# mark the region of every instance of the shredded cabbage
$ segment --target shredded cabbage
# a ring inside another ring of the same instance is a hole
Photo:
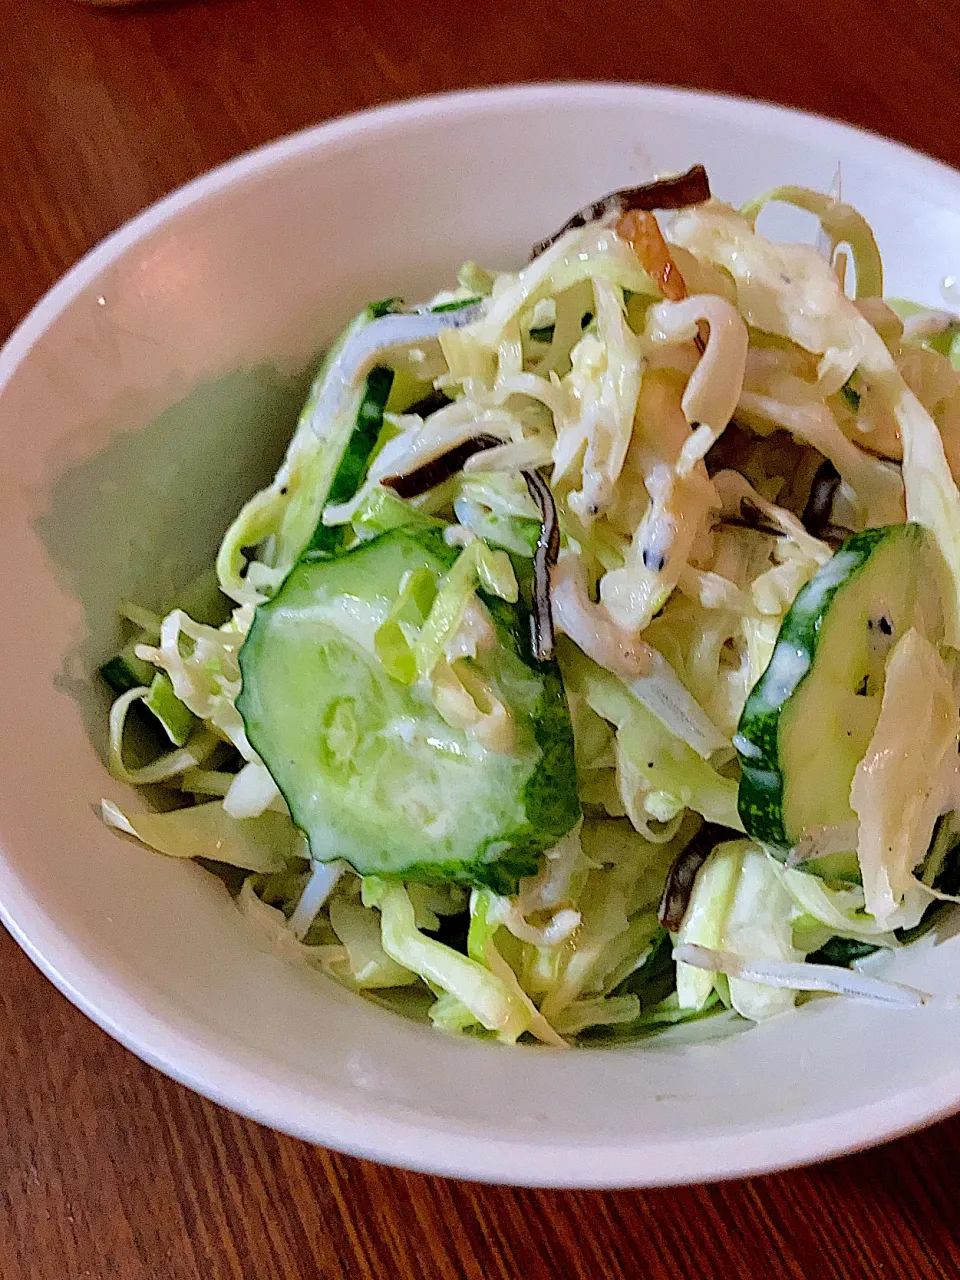
[[[635,698],[623,682],[572,648],[561,651],[566,686],[582,696],[595,713],[616,726],[616,764],[620,793],[627,813],[639,830],[647,827],[650,819],[665,823],[690,808],[709,820],[736,830],[742,829],[737,811],[737,781],[723,776],[676,735],[672,734]]]
[[[201,765],[215,748],[217,739],[209,730],[201,729],[195,733],[185,746],[156,758],[148,764],[130,769],[124,761],[124,734],[128,713],[134,704],[145,699],[149,692],[148,687],[136,687],[119,696],[111,707],[109,731],[109,769],[114,778],[132,785],[148,785],[170,781]]]
[[[404,888],[369,879],[363,882],[363,906],[378,908],[381,914],[381,939],[384,952],[399,965],[416,973],[431,985],[459,1001],[480,1025],[507,1042],[513,1042],[530,1026],[530,1014],[523,1002],[510,992],[499,978],[476,961],[422,934],[416,927],[413,904]]]
[[[417,974],[389,957],[381,944],[381,932],[374,915],[358,901],[337,897],[330,905],[329,915],[331,926],[346,950],[348,971],[351,983],[359,989],[381,990],[401,986],[409,986],[417,980]]]
[[[591,819],[584,824],[582,845],[591,865],[580,874],[582,886],[572,896],[582,921],[571,941],[552,947],[523,947],[521,951],[528,989],[553,1027],[558,1027],[561,1013],[578,1000],[609,995],[643,960],[658,929],[655,904],[676,846],[647,842],[625,822]]]
[[[881,712],[866,754],[857,768],[851,790],[851,803],[860,820],[858,853],[867,911],[885,928],[915,882],[914,873],[927,851],[937,818],[945,804],[957,770],[957,743],[960,732],[960,716],[952,681],[936,648],[913,628],[898,641],[887,662]]]
[[[802,953],[794,947],[792,926],[793,902],[764,853],[754,846],[744,851],[739,875],[721,933],[722,949],[734,952],[745,959],[795,963],[802,958]],[[760,1021],[792,1008],[796,993],[788,987],[771,988],[758,984],[727,970],[731,1004],[741,1016]]]
[[[776,245],[754,233],[748,222],[727,207],[714,205],[681,213],[674,221],[670,234],[693,254],[729,271],[738,288],[738,308],[749,325],[795,342],[803,349],[821,355],[821,375],[839,368],[845,382],[854,371],[888,405],[901,431],[903,446],[903,475],[907,516],[928,528],[940,547],[949,570],[944,583],[949,605],[947,643],[960,649],[960,494],[951,474],[938,428],[906,383],[881,338],[841,291],[836,276],[809,245]]]
[[[501,981],[508,992],[521,1003],[529,1017],[529,1031],[537,1039],[554,1047],[567,1048],[567,1044],[541,1012],[521,986],[516,974],[497,948],[495,938],[502,919],[502,909],[498,910],[497,896],[487,891],[472,894],[470,909],[470,925],[468,937],[468,954],[473,960],[489,969]]]
[[[237,820],[227,813],[221,803],[211,802],[163,813],[126,813],[110,801],[104,800],[101,805],[102,816],[107,825],[135,838],[157,851],[176,858],[202,858],[261,873],[282,870],[292,859],[305,857],[305,841],[288,817],[268,811],[253,819]]]
[[[873,943],[878,946],[893,948],[898,945],[895,935],[880,925],[875,918],[866,914],[864,893],[860,886],[831,887],[817,876],[772,863],[772,868],[798,907],[804,914],[826,927],[824,940],[836,936]],[[911,917],[897,920],[896,927],[914,927],[926,903],[922,903],[918,913]]]
[[[256,760],[255,754],[247,741],[242,719],[234,704],[242,681],[237,655],[252,621],[253,609],[248,605],[235,610],[229,621],[219,628],[196,622],[180,609],[173,609],[162,621],[159,646],[137,645],[137,656],[167,672],[177,696],[195,715],[206,722],[234,745],[247,760]]]
[[[419,633],[413,653],[418,676],[430,675],[443,653],[446,642],[458,626],[478,586],[508,601],[517,601],[518,585],[509,559],[503,551],[492,550],[478,537],[464,549],[438,588],[435,599]]]
[[[753,225],[765,205],[772,202],[787,203],[816,215],[828,240],[829,256],[832,261],[841,245],[848,245],[853,255],[856,281],[856,298],[883,297],[883,269],[879,250],[871,228],[865,218],[853,207],[821,192],[798,186],[784,185],[752,200],[741,208],[740,213]]]
[[[567,411],[557,416],[557,450],[570,447],[563,433],[573,430],[584,440],[580,488],[568,494],[569,506],[588,525],[611,499],[629,447],[640,387],[642,359],[639,339],[630,330],[623,313],[623,293],[599,276],[593,282],[597,321],[596,332],[583,336],[571,356],[577,374],[572,383],[573,398]]]
[[[720,948],[723,938],[726,921],[736,890],[746,850],[751,847],[748,841],[732,841],[719,844],[713,850],[698,873],[692,895],[680,929],[676,936],[677,950],[692,944],[712,949]],[[714,989],[715,979],[711,971],[690,967],[678,958],[676,973],[676,991],[679,1008],[698,1011],[704,1008]]]

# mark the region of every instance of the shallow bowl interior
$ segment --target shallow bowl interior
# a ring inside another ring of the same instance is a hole
[[[217,882],[195,867],[155,856],[109,835],[95,816],[100,795],[122,796],[101,765],[106,704],[91,675],[114,642],[114,603],[121,592],[158,605],[208,563],[232,512],[275,465],[314,354],[367,299],[399,293],[414,301],[448,282],[462,258],[515,267],[531,244],[591,197],[702,160],[718,195],[733,202],[784,181],[829,187],[840,162],[844,195],[870,215],[887,262],[889,292],[941,303],[940,282],[960,265],[960,176],[895,145],[828,122],[753,104],[635,86],[542,86],[423,101],[331,124],[246,157],[179,192],[120,231],[85,260],[37,307],[0,356],[0,468],[6,581],[0,695],[8,731],[0,739],[0,915],[37,963],[73,1001],[142,1057],[224,1104],[300,1136],[379,1159],[466,1177],[548,1185],[634,1185],[711,1178],[818,1158],[914,1127],[960,1101],[960,1007],[891,1013],[835,999],[716,1044],[653,1043],[625,1050],[560,1053],[455,1041],[370,1006],[319,976],[290,967],[262,949]],[[901,958],[893,972],[943,995],[957,990],[957,941],[940,935]]]

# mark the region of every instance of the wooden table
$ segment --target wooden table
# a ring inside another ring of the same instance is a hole
[[[710,1187],[638,1193],[543,1193],[479,1187],[399,1172],[314,1149],[234,1117],[142,1065],[70,1006],[0,931],[0,1275],[5,1280],[222,1280],[406,1277],[532,1280],[537,1277],[817,1278],[960,1277],[960,1118],[874,1152],[812,1170]],[[670,82],[753,95],[836,115],[894,136],[960,167],[960,7],[928,0],[735,0],[664,0],[630,5],[621,0],[335,0],[212,0],[97,11],[67,0],[0,0],[0,339],[65,269],[104,234],[178,184],[247,148],[329,116],[412,94],[507,81],[552,78],[616,78]]]

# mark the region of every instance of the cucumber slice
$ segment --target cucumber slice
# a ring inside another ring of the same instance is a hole
[[[427,883],[459,883],[513,893],[519,877],[536,872],[539,855],[570,829],[579,817],[572,731],[561,678],[555,664],[536,664],[530,655],[528,609],[484,595],[498,643],[480,651],[472,664],[494,687],[513,719],[515,743],[509,754],[484,750],[463,730],[451,728],[439,715],[422,683],[406,684],[392,677],[378,658],[375,638],[407,584],[425,573],[439,579],[458,557],[435,529],[394,529],[333,558],[303,558],[271,601],[260,606],[239,657],[244,686],[237,701],[250,741],[278,784],[316,860],[346,859],[360,874]]]
[[[855,821],[849,797],[854,770],[868,748],[880,712],[886,660],[896,641],[912,626],[938,645],[943,640],[944,624],[940,585],[942,569],[933,541],[919,524],[911,523],[865,530],[849,538],[801,591],[784,619],[769,666],[747,699],[735,740],[742,768],[738,807],[747,834],[783,855],[796,845],[806,829]],[[811,861],[808,868],[828,879],[859,879],[855,852]]]
[[[136,656],[135,649],[137,641],[131,641],[126,645],[111,659],[100,666],[99,671],[100,676],[115,693],[120,694],[141,686],[150,686],[157,670],[152,664]]]
[[[176,695],[168,676],[150,663],[136,656],[135,649],[137,641],[131,641],[114,657],[99,668],[99,674],[115,693],[120,694],[139,687],[149,688],[142,704],[155,716],[172,744],[182,747],[199,723],[198,719]]]
[[[154,669],[154,673],[147,696],[143,700],[144,705],[152,712],[173,744],[177,746],[184,746],[194,729],[199,726],[200,720],[175,694],[172,683],[165,672],[159,672]]]
[[[365,477],[370,457],[377,444],[383,426],[384,412],[394,380],[394,370],[378,365],[367,376],[353,431],[347,441],[329,490],[325,504],[342,504],[354,497]],[[325,526],[321,518],[308,545],[308,550],[332,554],[341,546],[347,525]]]
[[[448,302],[438,304],[429,307],[429,311],[433,313],[445,313],[459,311],[476,305],[483,300],[479,295],[465,298],[455,299]]]

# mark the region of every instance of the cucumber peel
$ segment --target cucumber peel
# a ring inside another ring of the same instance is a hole
[[[376,447],[383,425],[385,409],[394,380],[394,371],[388,367],[376,366],[367,376],[354,427],[346,443],[328,492],[326,503],[333,505],[344,503],[353,498],[364,481],[370,457]],[[333,553],[343,542],[346,525],[324,525],[321,518],[308,545],[308,551]]]
[[[135,652],[137,641],[130,641],[113,657],[99,667],[99,675],[115,694],[121,694],[135,688],[150,685],[156,673],[156,668],[150,663],[138,657]]]
[[[852,776],[869,743],[880,712],[886,659],[898,639],[912,626],[936,644],[943,642],[942,568],[933,538],[917,523],[870,528],[849,538],[800,592],[783,621],[771,661],[747,699],[735,740],[742,767],[737,806],[746,832],[783,859],[808,829],[856,821],[849,799]],[[832,855],[810,863],[808,868],[829,879],[859,879],[856,852]]]
[[[180,747],[184,746],[194,730],[200,726],[200,720],[176,695],[171,681],[166,672],[156,671],[150,684],[148,693],[143,700],[144,706],[152,712],[173,744]]]

